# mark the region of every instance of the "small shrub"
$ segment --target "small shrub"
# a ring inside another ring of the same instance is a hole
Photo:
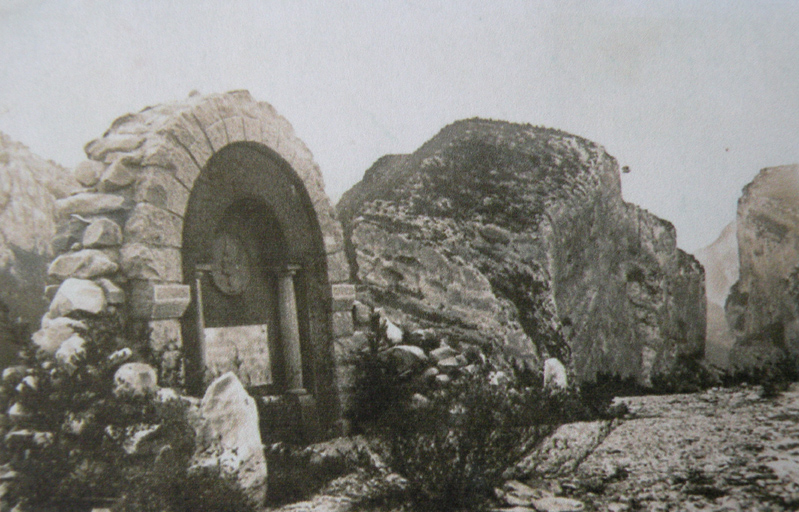
[[[797,359],[785,353],[778,357],[759,365],[746,368],[740,368],[725,372],[719,377],[723,386],[728,387],[743,384],[757,385],[761,386],[761,397],[766,398],[772,398],[787,390],[790,384],[799,380],[799,369]]]
[[[651,389],[647,390],[651,394],[695,393],[721,384],[720,378],[704,364],[698,356],[679,355],[670,373],[658,374],[653,376]]]
[[[427,406],[414,408],[407,404],[397,404],[381,418],[379,431],[390,467],[408,480],[407,495],[418,508],[426,510],[480,509],[493,497],[493,489],[501,483],[503,472],[519,460],[526,440],[544,435],[543,429],[532,428],[527,419],[531,410],[526,402],[530,397],[506,388],[489,384],[486,375],[477,374],[463,377],[454,382],[444,391],[437,392]]]

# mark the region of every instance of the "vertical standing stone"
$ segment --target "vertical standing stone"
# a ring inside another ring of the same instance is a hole
[[[303,383],[301,354],[300,347],[299,326],[297,314],[296,298],[293,277],[297,269],[290,266],[279,275],[279,302],[280,328],[285,361],[287,389],[292,393],[305,394]]]

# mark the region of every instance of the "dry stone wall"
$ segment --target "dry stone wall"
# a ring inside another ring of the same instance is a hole
[[[92,314],[115,309],[148,327],[147,350],[155,356],[161,385],[182,385],[184,352],[180,319],[193,299],[181,262],[183,220],[193,185],[211,157],[227,145],[245,143],[267,148],[287,164],[304,186],[323,237],[324,265],[329,291],[327,303],[313,305],[315,311],[322,311],[326,333],[313,333],[329,345],[330,355],[317,363],[329,379],[334,374],[332,337],[340,344],[353,333],[350,312],[354,292],[344,251],[342,230],[325,193],[321,173],[309,150],[295,135],[291,125],[267,103],[254,101],[246,90],[205,96],[195,94],[181,102],[154,106],[116,119],[106,133],[84,146],[88,159],[75,168],[74,177],[83,187],[74,194],[57,201],[58,229],[53,244],[58,254],[49,268],[51,304],[36,338],[41,346],[57,348],[70,335],[70,313],[81,311]],[[329,397],[335,397],[335,390],[325,390]]]

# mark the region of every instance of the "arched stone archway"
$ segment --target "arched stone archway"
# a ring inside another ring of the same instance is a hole
[[[213,306],[204,314],[212,325],[245,325],[250,323],[270,325],[269,339],[285,338],[278,306],[288,281],[279,281],[283,271],[291,267],[299,347],[306,391],[315,401],[322,428],[331,427],[340,414],[336,383],[336,347],[352,334],[351,309],[354,293],[343,248],[343,235],[323,186],[322,175],[309,150],[294,134],[291,125],[266,103],[254,101],[246,90],[207,96],[193,95],[183,102],[155,106],[117,119],[103,136],[85,145],[88,160],[75,168],[75,175],[85,190],[59,201],[61,245],[72,249],[54,261],[56,279],[78,278],[102,290],[105,305],[121,308],[128,316],[149,323],[150,349],[158,362],[163,383],[182,386],[201,383],[198,353],[196,274],[205,265],[214,265],[214,245],[220,233],[245,237],[259,277],[260,288],[238,293],[214,281],[214,275],[204,277],[200,286]],[[287,391],[285,364],[275,363],[276,392]],[[62,308],[52,307],[44,322],[66,313]],[[242,300],[259,313],[240,314]],[[108,259],[112,265],[91,265],[91,261]]]

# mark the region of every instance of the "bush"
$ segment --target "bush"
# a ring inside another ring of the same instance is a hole
[[[496,368],[489,363],[473,373],[466,373],[447,385],[433,391],[427,390],[430,400],[426,404],[403,399],[386,408],[371,429],[381,441],[389,467],[408,480],[407,497],[420,510],[436,510],[481,509],[489,505],[494,495],[494,489],[503,482],[503,474],[560,424],[571,421],[590,420],[609,415],[610,397],[586,396],[579,388],[551,391],[543,388],[541,376],[518,368],[504,384],[496,381]]]
[[[93,505],[115,503],[112,508],[128,511],[179,512],[191,510],[247,510],[246,498],[236,482],[222,474],[218,468],[190,470],[195,434],[188,418],[188,405],[182,400],[159,401],[155,396],[115,396],[112,377],[124,358],[110,356],[122,348],[132,347],[138,359],[146,358],[146,353],[136,348],[146,346],[146,333],[131,329],[117,313],[82,317],[87,327],[80,335],[85,341],[83,355],[67,364],[41,351],[30,341],[22,352],[24,365],[8,371],[0,388],[0,405],[7,411],[12,405],[18,414],[13,418],[5,415],[0,440],[0,463],[6,464],[18,474],[10,483],[5,505],[21,504],[29,510],[85,510]],[[135,448],[131,442],[135,431],[148,432]]]
[[[529,397],[489,383],[485,375],[464,376],[445,389],[436,393],[426,407],[413,407],[406,403],[394,405],[380,420],[378,432],[385,447],[387,460],[390,467],[408,480],[408,496],[417,507],[426,510],[478,509],[486,504],[493,495],[493,489],[501,482],[503,472],[519,460],[526,440],[543,436],[545,430],[533,428],[526,420],[531,411],[525,402]]]

